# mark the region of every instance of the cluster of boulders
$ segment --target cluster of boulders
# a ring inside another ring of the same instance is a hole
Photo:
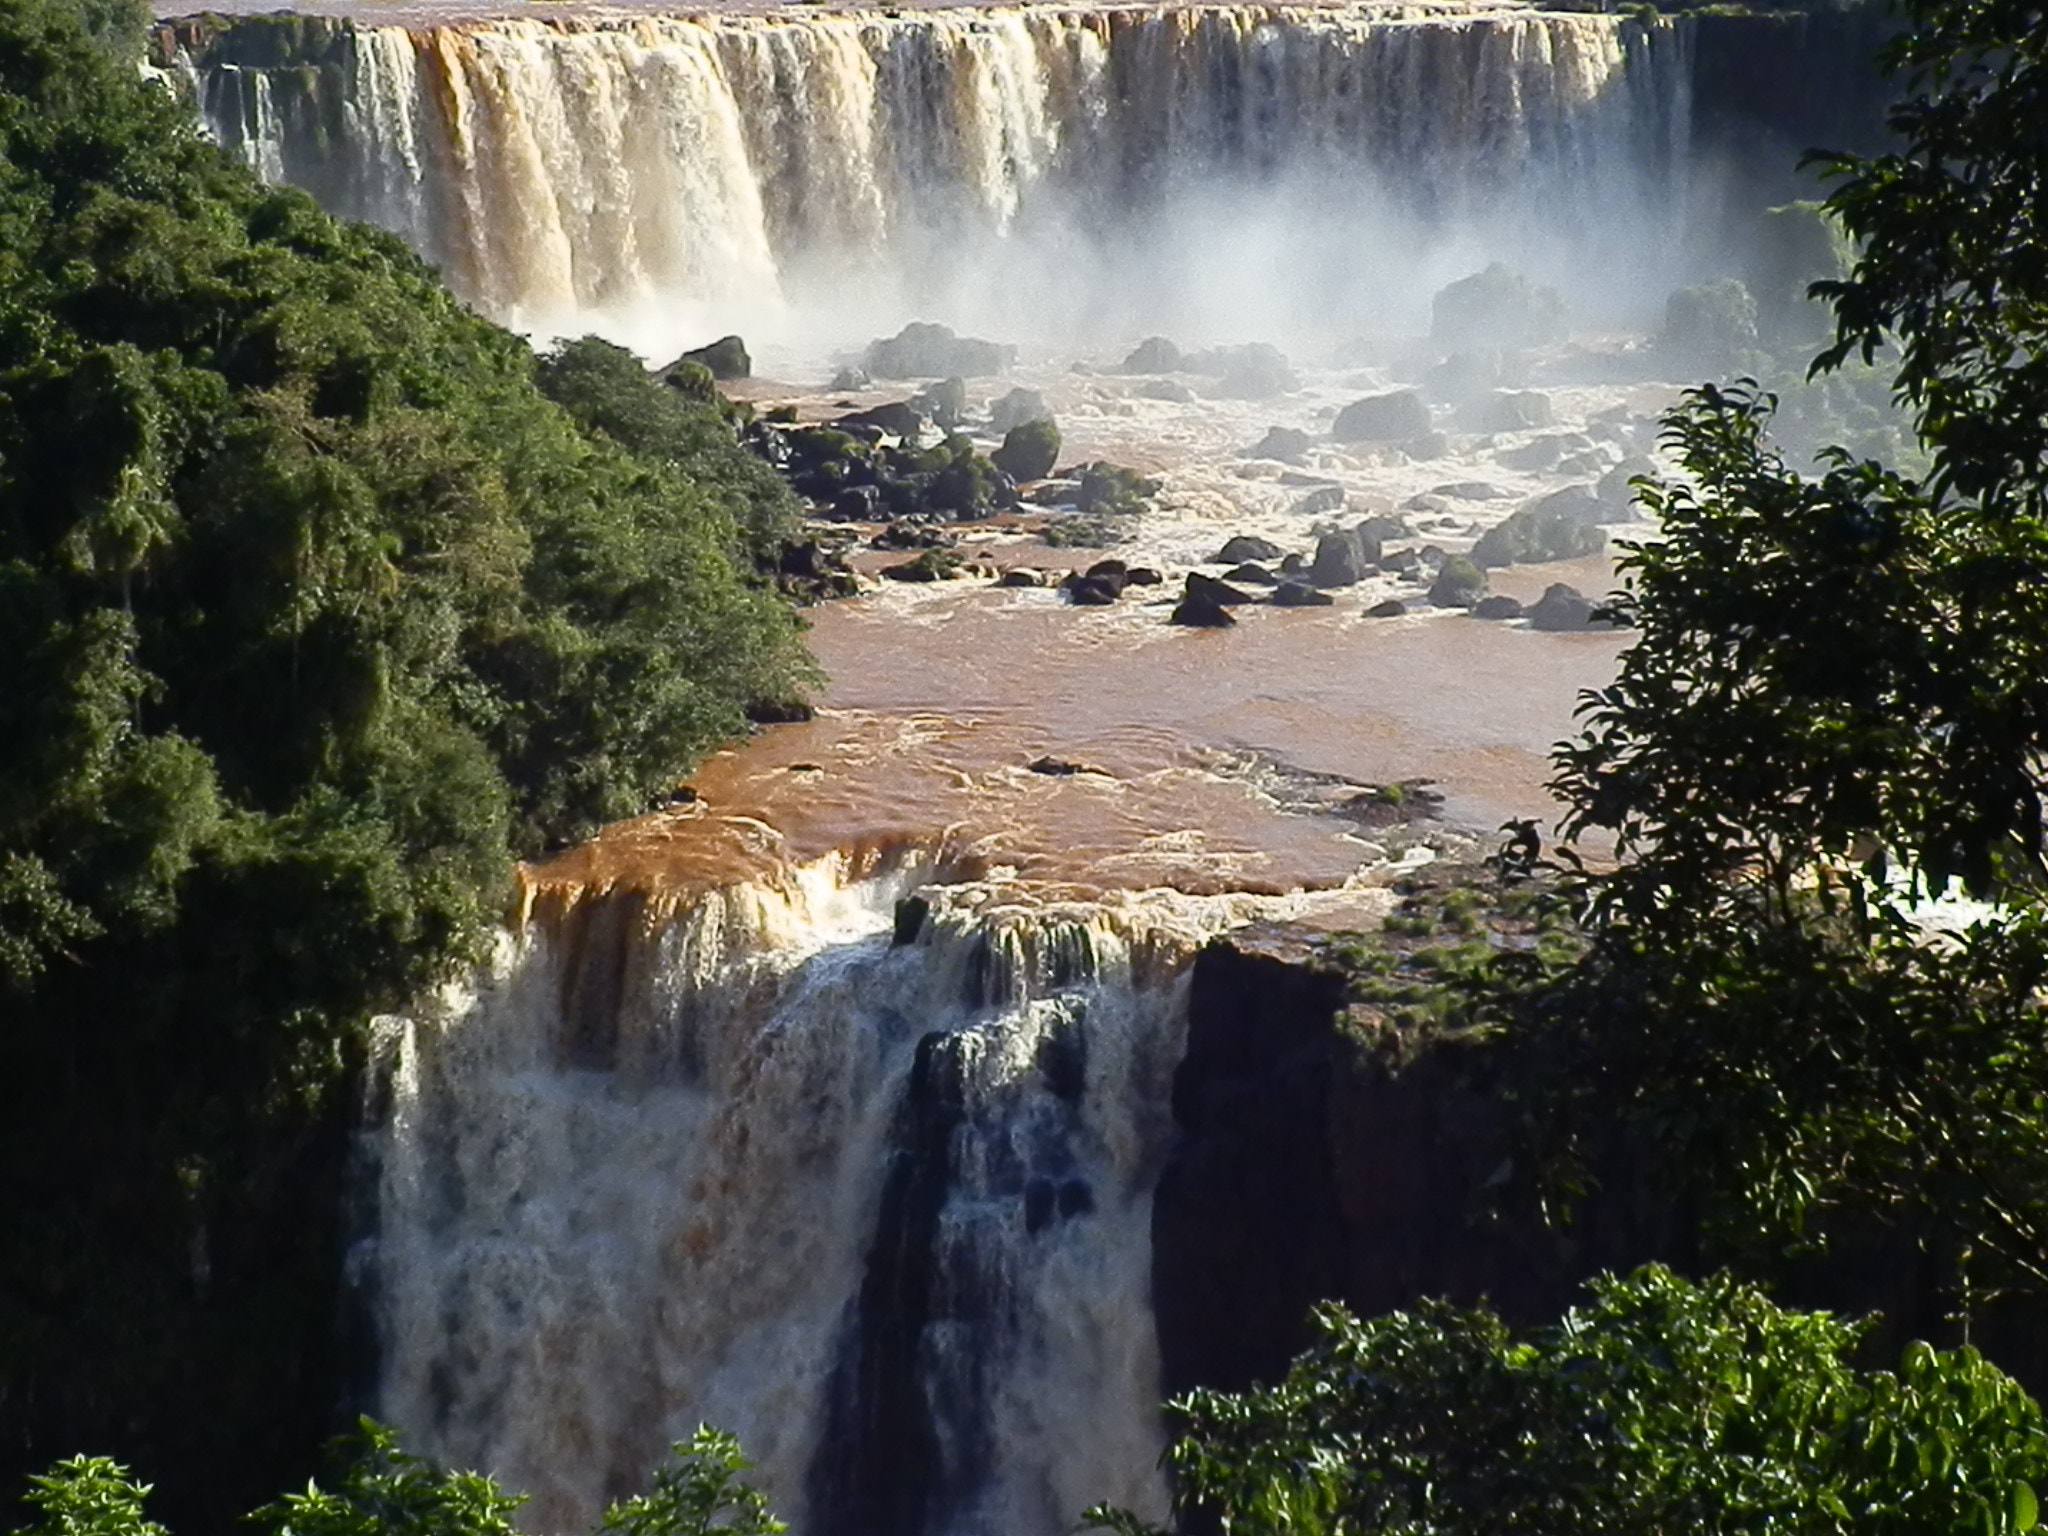
[[[931,446],[921,446],[923,418],[903,403],[850,414],[826,425],[800,425],[763,419],[746,430],[747,442],[827,519],[873,523],[896,520],[953,521],[980,519],[1018,504],[1017,481],[976,450],[964,434],[952,433]]]

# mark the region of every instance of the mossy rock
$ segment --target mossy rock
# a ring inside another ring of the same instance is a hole
[[[1446,559],[1428,593],[1428,600],[1437,607],[1471,608],[1486,595],[1488,580],[1483,570],[1470,559],[1462,555],[1452,555]]]
[[[1018,483],[1044,479],[1055,466],[1061,446],[1061,436],[1055,423],[1047,418],[1026,421],[1012,427],[1007,432],[1002,443],[990,456],[992,462]]]

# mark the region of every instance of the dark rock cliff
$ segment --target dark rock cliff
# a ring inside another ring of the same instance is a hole
[[[1694,1275],[1719,1263],[1703,1253],[1695,1218],[1619,1141],[1598,1157],[1595,1194],[1582,1203],[1569,1230],[1548,1227],[1528,1203],[1496,1199],[1513,1175],[1508,1097],[1472,1061],[1441,1045],[1408,1056],[1363,1048],[1347,1030],[1343,977],[1318,966],[1309,945],[1280,933],[1250,933],[1212,942],[1196,960],[1190,997],[1188,1047],[1172,1091],[1179,1140],[1155,1194],[1153,1287],[1165,1392],[1172,1395],[1200,1386],[1234,1389],[1277,1379],[1308,1340],[1307,1314],[1317,1300],[1338,1299],[1360,1315],[1378,1315],[1435,1296],[1468,1305],[1484,1299],[1518,1325],[1554,1320],[1593,1274],[1659,1261]],[[1932,1233],[1885,1226],[1836,1232],[1827,1255],[1778,1265],[1774,1288],[1787,1304],[1883,1318],[1865,1343],[1870,1364],[1890,1363],[1909,1338],[1949,1346],[1969,1341],[2038,1395],[2048,1383],[2048,1332],[2037,1304],[1983,1303],[1965,1334],[1942,1287]]]

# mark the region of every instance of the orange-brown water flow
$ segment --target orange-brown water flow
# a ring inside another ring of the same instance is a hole
[[[1348,610],[1247,610],[1236,629],[1203,632],[1167,626],[1168,599],[1113,610],[1070,608],[1053,592],[967,587],[904,599],[884,592],[818,610],[810,642],[831,680],[814,721],[772,728],[708,761],[691,783],[701,799],[626,823],[528,873],[535,894],[629,887],[667,895],[773,872],[833,852],[923,843],[961,867],[1079,893],[1163,886],[1203,895],[1232,890],[1273,893],[1338,885],[1376,853],[1377,832],[1340,812],[1361,786],[1430,779],[1445,796],[1446,818],[1488,831],[1508,816],[1549,815],[1547,748],[1567,731],[1579,692],[1609,680],[1623,638],[1612,633],[1548,634],[1441,613],[1377,621]],[[1500,572],[1494,587],[1532,600],[1551,579],[1605,591],[1606,561]],[[1035,773],[1028,765],[1046,756],[1082,767],[1078,774]]]

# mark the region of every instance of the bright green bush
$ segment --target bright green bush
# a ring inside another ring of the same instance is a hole
[[[1696,1286],[1656,1267],[1593,1282],[1591,1301],[1552,1326],[1517,1335],[1490,1312],[1433,1305],[1364,1322],[1331,1305],[1317,1314],[1320,1337],[1276,1387],[1239,1393],[1198,1391],[1174,1406],[1186,1429],[1169,1453],[1183,1522],[1199,1510],[1237,1536],[1535,1536],[1642,1536],[1670,1532],[1935,1536],[2022,1536],[2038,1522],[2037,1486],[2048,1471],[2048,1439],[2037,1404],[1973,1351],[1910,1346],[1896,1371],[1864,1371],[1847,1362],[1861,1327],[1824,1314],[1781,1310],[1755,1289],[1722,1276]],[[1095,1509],[1095,1525],[1135,1536],[1145,1528],[1125,1513]]]

